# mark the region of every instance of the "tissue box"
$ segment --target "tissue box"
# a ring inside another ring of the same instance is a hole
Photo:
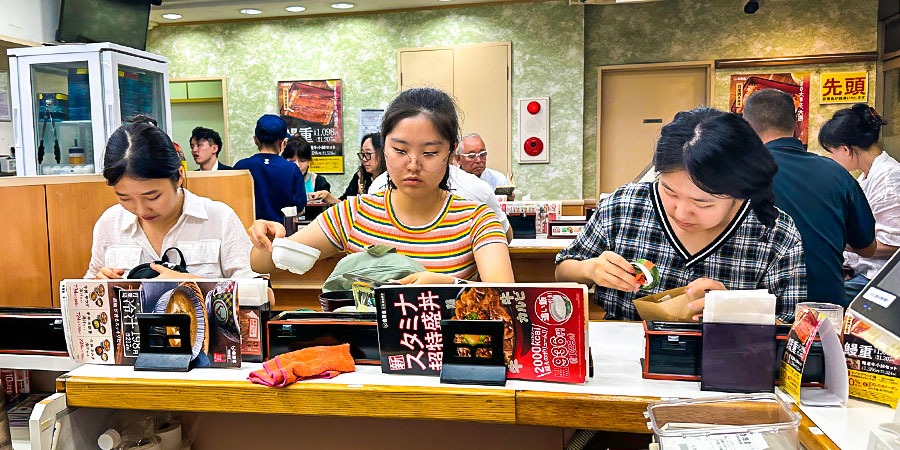
[[[775,343],[776,325],[737,324],[729,323],[702,323],[703,341],[701,355],[701,390],[748,393],[759,392],[773,392],[776,374],[776,348]]]

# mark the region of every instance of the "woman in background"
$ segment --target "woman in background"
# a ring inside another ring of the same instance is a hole
[[[294,134],[286,143],[281,155],[283,158],[293,162],[297,165],[304,177],[305,188],[309,199],[323,196],[330,191],[330,185],[324,177],[309,170],[309,166],[312,159],[311,145],[299,134]]]
[[[378,133],[371,133],[364,136],[361,142],[361,151],[357,154],[361,163],[357,171],[354,175],[343,194],[338,199],[329,193],[321,193],[317,192],[309,198],[323,201],[328,204],[335,204],[350,197],[366,193],[375,178],[385,171],[385,163],[381,156],[383,148],[383,143],[382,136]]]
[[[844,252],[845,264],[853,272],[845,282],[845,289],[851,302],[900,246],[900,163],[885,152],[879,140],[882,126],[887,124],[875,110],[863,103],[839,111],[820,129],[819,138],[821,146],[830,153],[831,157],[848,171],[862,171],[858,181],[866,197],[875,218],[876,246],[875,253],[870,258],[855,254],[849,246]]]

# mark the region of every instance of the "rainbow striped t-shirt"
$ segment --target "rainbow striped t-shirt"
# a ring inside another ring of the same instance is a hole
[[[449,195],[440,214],[431,223],[421,227],[412,227],[402,224],[394,215],[390,207],[390,190],[384,193],[352,197],[333,206],[318,216],[317,222],[327,237],[334,246],[348,253],[363,252],[366,245],[383,244],[396,248],[398,253],[406,255],[422,264],[429,271],[466,279],[473,279],[478,275],[473,252],[484,246],[495,243],[507,245],[505,234],[494,212],[485,205]]]

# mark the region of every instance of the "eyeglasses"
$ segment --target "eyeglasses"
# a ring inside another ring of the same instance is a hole
[[[459,156],[464,158],[469,161],[474,161],[478,159],[486,159],[487,153],[488,152],[485,150],[478,153],[464,153],[458,154]]]
[[[437,172],[445,169],[446,163],[449,157],[449,152],[445,155],[441,155],[440,152],[427,152],[415,157],[405,150],[393,149],[385,149],[385,157],[387,165],[396,170],[400,170],[415,162],[423,171],[432,172]]]
[[[366,162],[364,161],[368,161],[375,155],[374,153],[364,152],[358,152],[357,155],[360,160],[361,161]]]

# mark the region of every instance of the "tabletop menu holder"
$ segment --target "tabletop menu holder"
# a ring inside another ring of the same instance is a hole
[[[191,367],[193,342],[190,335],[190,329],[191,317],[186,314],[137,314],[138,325],[140,333],[140,349],[138,357],[133,367],[137,371],[143,370],[170,371],[189,371]]]
[[[500,386],[506,385],[506,368],[503,348],[504,326],[501,320],[441,320],[443,346],[442,368],[440,375],[440,383],[463,384],[478,384]]]

